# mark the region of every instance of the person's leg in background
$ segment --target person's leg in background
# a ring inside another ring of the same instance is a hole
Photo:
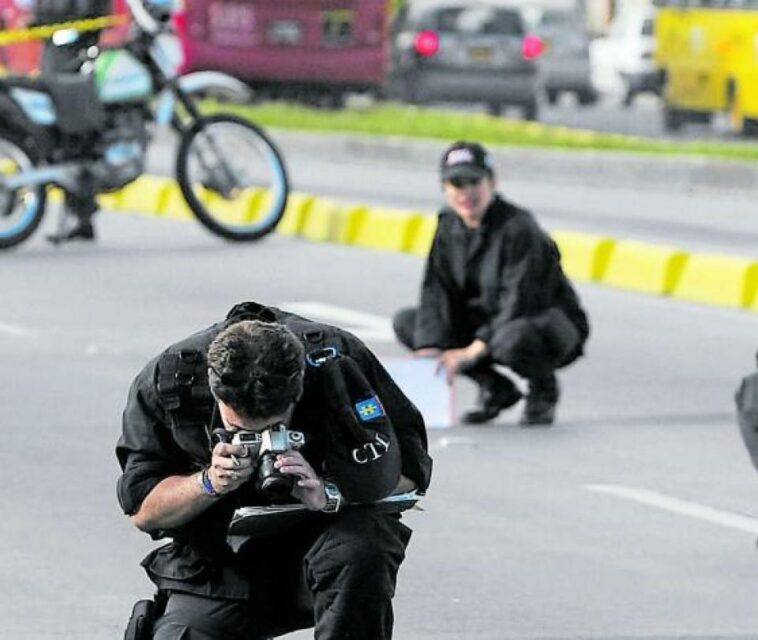
[[[75,218],[74,225],[70,228],[60,228],[57,233],[48,236],[48,240],[55,244],[71,240],[80,240],[91,241],[95,239],[95,234],[92,218],[99,208],[92,178],[83,170],[76,194],[66,190],[64,204],[67,213]],[[76,72],[80,63],[79,57],[81,51],[96,43],[98,38],[98,34],[84,34],[78,41],[69,45],[55,45],[50,40],[46,42],[43,51],[41,65],[42,76]]]
[[[475,408],[462,414],[461,419],[464,424],[480,424],[493,419],[502,411],[514,405],[523,397],[509,378],[497,372],[493,367],[494,361],[490,358],[484,358],[465,368],[461,373],[473,381],[479,387]],[[413,336],[417,314],[417,308],[405,308],[396,313],[393,319],[393,328],[399,341],[411,350],[415,349]],[[473,340],[474,331],[465,331],[466,335],[456,336],[456,344],[449,347],[464,346]]]
[[[554,422],[560,391],[556,370],[574,362],[582,353],[582,348],[587,336],[569,320],[564,312],[556,308],[552,308],[537,316],[516,319],[497,328],[491,342],[491,356],[497,362],[508,367],[520,376],[527,378],[529,387],[523,414],[520,421],[521,426],[549,425]]]

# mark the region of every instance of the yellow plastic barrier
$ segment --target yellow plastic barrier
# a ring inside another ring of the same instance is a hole
[[[196,218],[186,202],[178,184],[174,182],[169,184],[164,199],[164,207],[162,211],[163,216],[170,219],[181,220],[195,220]]]
[[[758,260],[710,254],[689,254],[670,247],[615,239],[570,231],[557,231],[552,234],[561,251],[563,268],[569,277],[648,293],[669,295],[684,300],[758,311]],[[303,193],[292,193],[277,232],[290,236],[298,235],[320,242],[334,242],[391,251],[403,251],[422,256],[427,255],[436,231],[437,217],[414,212],[375,210],[362,206],[342,205],[328,199],[317,198]],[[153,177],[144,177],[120,193],[100,195],[101,206],[116,209],[147,211],[148,194],[163,204],[164,217],[180,219],[194,219],[176,182]],[[256,191],[246,200],[246,216],[257,216],[270,194]],[[62,191],[50,188],[47,193],[52,201],[62,201]],[[203,200],[219,197],[206,191]]]
[[[689,254],[669,247],[630,241],[618,241],[611,253],[607,268],[601,279],[604,284],[647,293],[668,295],[673,291],[680,278]]]
[[[339,211],[339,206],[336,202],[326,199],[320,198],[316,198],[307,211],[305,215],[301,228],[300,235],[308,239],[320,242],[326,242],[332,240],[333,236],[333,231]]]
[[[691,301],[722,306],[735,307],[755,308],[758,291],[758,262],[750,259],[710,254],[692,254],[687,262],[680,279],[672,294],[676,298]]]
[[[229,225],[241,225],[253,222],[261,209],[261,201],[265,196],[265,191],[258,189],[247,189],[232,200],[228,200],[216,192],[209,192],[206,199],[208,206],[214,215],[221,223]]]
[[[328,199],[316,198],[305,213],[302,228],[300,235],[311,240],[322,242],[338,242],[347,244],[351,243],[363,217],[368,212],[365,207],[352,207],[348,205],[340,205]]]
[[[413,234],[408,253],[425,257],[429,254],[437,229],[438,219],[436,215],[423,215]]]
[[[170,188],[170,181],[165,178],[145,175],[124,187],[121,191],[119,202],[120,207],[128,211],[150,214],[160,213],[164,212],[168,192]]]
[[[596,281],[601,280],[606,272],[615,244],[615,240],[605,237],[569,231],[559,231],[551,234],[557,244],[561,253],[561,262],[564,271],[570,278],[583,281]]]
[[[363,217],[352,241],[353,246],[389,251],[405,252],[410,249],[416,230],[422,223],[422,216],[411,212],[376,209],[368,210]]]
[[[313,196],[303,193],[294,192],[289,194],[284,214],[276,228],[277,232],[283,235],[288,236],[298,235],[302,229],[306,214],[309,209],[316,200]]]
[[[117,211],[122,209],[120,202],[121,198],[121,190],[109,193],[105,193],[97,195],[97,201],[100,208],[107,211]]]

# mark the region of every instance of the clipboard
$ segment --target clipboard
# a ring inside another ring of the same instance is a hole
[[[424,418],[427,429],[443,429],[457,426],[457,398],[455,382],[449,386],[443,372],[437,373],[437,360],[433,358],[401,357],[380,357],[380,361],[400,388],[419,410]]]

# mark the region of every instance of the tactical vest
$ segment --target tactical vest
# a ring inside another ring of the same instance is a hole
[[[219,333],[232,324],[244,320],[257,320],[282,323],[299,338],[304,346],[307,363],[304,384],[306,388],[313,383],[314,369],[320,359],[344,351],[345,341],[338,329],[253,303],[243,303],[234,307],[227,316],[226,320],[171,347],[159,357],[156,372],[156,385],[161,406],[166,411],[176,443],[200,465],[208,464],[212,447],[211,435],[214,428],[222,426],[210,389],[207,371],[207,352],[211,342]]]
[[[247,303],[233,308],[226,321],[190,338],[164,353],[157,365],[157,388],[161,403],[169,418],[175,442],[199,464],[207,464],[213,445],[211,435],[216,427],[222,426],[209,386],[206,354],[213,339],[230,324],[247,319],[280,322],[294,333],[304,345],[306,363],[304,384],[306,396],[313,394],[305,404],[311,410],[305,418],[311,434],[319,438],[326,469],[337,481],[346,499],[356,503],[374,502],[388,496],[396,486],[400,476],[402,463],[398,438],[379,396],[356,362],[346,351],[345,339],[337,328],[320,324],[289,314]]]

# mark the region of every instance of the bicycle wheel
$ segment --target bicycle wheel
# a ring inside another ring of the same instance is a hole
[[[186,202],[201,223],[212,232],[227,239],[237,241],[255,240],[273,231],[284,213],[289,190],[287,175],[281,156],[274,144],[259,127],[244,119],[230,115],[216,115],[199,119],[182,137],[177,156],[177,179]]]
[[[0,185],[0,250],[10,248],[26,240],[38,227],[45,213],[46,191],[44,186],[26,187],[15,189],[4,188]],[[37,164],[36,155],[19,140],[10,134],[0,132],[0,182],[4,180],[12,180],[14,175],[32,168]]]

